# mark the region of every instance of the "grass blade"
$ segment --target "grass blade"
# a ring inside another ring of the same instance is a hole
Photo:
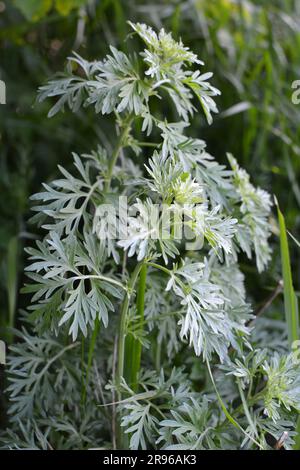
[[[293,342],[299,339],[299,325],[298,304],[293,285],[289,251],[286,227],[284,217],[276,200],[280,233],[280,243],[282,267],[282,271],[284,286],[284,297],[285,313],[288,331],[289,344],[291,347]]]
[[[291,268],[288,244],[287,233],[284,216],[280,210],[277,200],[276,201],[280,232],[280,241],[282,264],[282,269],[284,285],[284,296],[285,312],[288,330],[289,345],[292,347],[293,342],[299,339],[299,319],[298,302],[293,285]],[[298,416],[297,427],[296,426],[297,436],[296,434],[294,449],[296,450],[300,450],[300,416]],[[292,235],[292,237],[295,242],[296,240]]]

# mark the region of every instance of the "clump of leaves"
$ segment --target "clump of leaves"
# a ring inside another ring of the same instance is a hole
[[[295,411],[300,407],[297,389],[297,364],[289,357],[267,356],[251,346],[251,309],[246,298],[243,275],[238,266],[239,253],[243,252],[250,258],[254,254],[259,272],[265,268],[270,258],[268,217],[271,209],[270,195],[250,184],[249,175],[228,155],[231,169],[227,169],[208,154],[204,140],[187,136],[186,130],[199,102],[209,123],[217,109],[214,99],[220,92],[210,84],[211,74],[202,71],[203,64],[194,53],[163,30],[157,33],[145,24],[129,24],[145,45],[139,56],[127,55],[113,47],[104,60],[89,62],[76,55],[69,59],[66,71],[40,88],[40,100],[57,97],[50,116],[67,107],[75,112],[81,107],[94,106],[96,113],[113,116],[116,129],[113,148],[100,146],[88,155],[74,155],[74,173],[61,169],[62,178],[44,186],[44,191],[32,197],[37,203],[33,220],[45,229],[45,238],[28,251],[32,263],[26,268],[31,282],[24,291],[33,293],[29,316],[30,332],[22,331],[22,342],[12,348],[9,369],[11,412],[14,416],[13,428],[5,437],[5,444],[20,447],[86,448],[90,446],[129,448],[205,449],[269,448],[267,435],[280,436],[289,429],[288,447],[292,442]],[[173,105],[178,113],[178,122],[169,122],[163,111]],[[225,376],[222,382],[215,380],[210,367],[211,362]],[[192,364],[200,366],[196,382],[192,378]],[[161,104],[160,112],[152,113],[153,101]],[[24,441],[25,422],[31,429]],[[175,357],[183,367],[174,368]],[[70,429],[78,439],[69,440]],[[206,378],[211,375],[214,391]]]

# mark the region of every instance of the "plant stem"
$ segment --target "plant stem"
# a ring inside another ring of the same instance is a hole
[[[153,267],[162,271],[170,276],[171,271],[169,269],[162,266],[158,264],[151,262],[147,262],[147,265]]]
[[[143,265],[143,262],[139,262],[136,266],[129,281],[128,286],[128,292],[125,294],[120,315],[119,333],[118,342],[118,359],[116,379],[117,386],[120,387],[121,379],[124,375],[124,358],[126,330],[126,323],[127,315],[130,303],[131,296],[135,285],[141,269]],[[119,402],[121,399],[121,395],[119,392]]]
[[[109,164],[106,182],[105,181],[104,193],[108,193],[110,189],[113,172],[115,165],[129,131],[133,117],[128,115],[128,119],[124,121],[124,125],[118,137],[117,142],[112,154]],[[117,377],[117,383],[120,385],[121,376],[123,375],[124,361],[124,340],[126,317],[129,304],[129,299],[130,293],[125,292],[121,316],[119,336],[119,355]],[[87,369],[86,371],[85,380],[83,379],[82,399],[83,405],[86,401],[86,395],[89,378],[89,374],[90,370],[97,337],[99,331],[100,325],[99,319],[96,319],[89,348]],[[122,284],[117,281],[109,279],[101,275],[89,275],[87,276],[78,276],[78,279],[101,279],[124,288]]]
[[[140,368],[142,347],[141,341],[137,337],[137,339],[132,338],[132,356],[128,358],[131,365],[130,369],[130,378],[131,388],[136,392],[138,388],[138,384],[137,379]],[[137,293],[137,302],[138,332],[141,333],[143,329],[144,315],[144,311],[145,297],[146,285],[147,267],[144,263],[140,270],[139,279],[139,285]]]
[[[128,377],[128,370],[130,362],[130,357],[126,367],[126,371],[124,366],[125,362],[125,350],[126,328],[126,322],[132,294],[141,269],[143,265],[143,262],[139,262],[136,266],[132,274],[128,284],[128,289],[125,294],[120,315],[119,331],[118,338],[118,346],[116,378],[116,383],[118,391],[118,403],[122,400],[121,390],[120,392],[121,378],[124,377]],[[124,444],[123,443],[124,438],[122,430],[119,421],[117,424],[117,440],[118,444],[117,448],[122,449]]]
[[[124,126],[120,133],[114,150],[112,154],[108,169],[107,179],[105,185],[105,186],[104,190],[106,194],[108,192],[110,188],[113,171],[120,152],[124,144],[125,138],[127,137],[133,118],[132,116],[129,116],[127,120],[127,121],[124,122]]]
[[[118,361],[116,375],[116,382],[119,389],[121,381],[121,378],[124,374],[124,349],[126,330],[126,319],[129,306],[131,293],[134,287],[141,266],[138,263],[134,271],[128,286],[128,291],[125,292],[120,318],[118,345]],[[127,119],[123,123],[123,127],[119,135],[109,163],[106,182],[105,181],[104,194],[109,192],[114,168],[121,150],[128,135],[133,118],[130,114]],[[85,383],[83,383],[82,396],[82,401],[84,405],[86,401],[86,395],[90,371],[96,340],[100,326],[99,320],[96,319],[88,353],[88,362],[85,379]],[[88,276],[80,276],[81,279],[90,278],[101,279],[124,288],[122,284],[117,281],[105,278],[105,276],[99,275],[90,275]],[[119,426],[118,434],[121,438],[122,434]]]
[[[253,434],[256,437],[258,437],[256,428],[251,416],[248,406],[247,401],[244,394],[241,384],[239,380],[237,380],[238,387],[240,396],[242,401],[243,409],[244,407],[244,412]]]
[[[138,145],[142,147],[152,147],[157,148],[162,145],[161,143],[145,142],[138,142]]]

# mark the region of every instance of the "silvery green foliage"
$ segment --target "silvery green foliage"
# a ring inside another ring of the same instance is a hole
[[[179,252],[174,241],[168,239],[168,233],[162,223],[158,207],[149,199],[142,202],[139,198],[132,208],[137,214],[135,217],[128,216],[128,234],[126,239],[118,242],[119,246],[128,251],[128,256],[130,257],[136,254],[137,256],[137,260],[140,261],[146,257],[152,252],[160,251],[165,262],[167,265],[169,257],[173,258],[180,253]]]
[[[10,371],[8,391],[10,395],[11,405],[9,409],[10,426],[5,434],[0,435],[0,448],[23,449],[42,449],[46,450],[61,449],[89,448],[98,443],[99,436],[108,425],[106,413],[98,406],[102,399],[99,389],[99,372],[103,365],[94,364],[91,383],[88,388],[89,400],[85,406],[81,406],[81,389],[86,365],[83,361],[80,351],[81,347],[80,342],[68,342],[68,335],[66,329],[61,328],[58,336],[46,333],[42,335],[32,334],[24,328],[21,332],[16,331],[19,342],[12,346],[8,366]]]
[[[221,361],[225,359],[227,355],[227,350],[230,344],[236,346],[235,333],[239,332],[247,335],[249,332],[245,324],[247,316],[241,316],[235,321],[234,317],[231,319],[225,306],[227,301],[221,286],[210,282],[210,269],[203,263],[184,263],[182,267],[174,266],[166,290],[172,289],[176,296],[180,297],[180,303],[183,308],[182,315],[179,323],[181,327],[180,334],[182,339],[187,338],[194,348],[196,355],[203,353],[205,359],[210,358],[212,352],[217,352]]]
[[[33,295],[29,313],[29,326],[20,333],[20,342],[11,348],[9,367],[10,414],[14,419],[10,430],[1,438],[5,447],[30,448],[112,448],[115,438],[114,424],[117,410],[131,449],[205,449],[270,448],[267,437],[271,435],[277,439],[288,430],[286,448],[292,445],[295,411],[299,410],[298,369],[290,356],[272,356],[271,352],[257,350],[251,344],[251,308],[247,301],[243,275],[238,264],[239,253],[243,250],[250,258],[254,252],[259,272],[265,268],[270,258],[269,235],[270,197],[266,192],[255,188],[232,156],[228,156],[231,169],[219,164],[208,152],[204,140],[188,136],[189,121],[197,110],[196,103],[200,104],[209,123],[217,109],[214,99],[219,93],[210,82],[211,74],[202,70],[203,64],[194,53],[163,30],[157,33],[146,25],[129,23],[144,45],[141,55],[127,55],[113,47],[104,60],[89,62],[76,54],[68,60],[66,72],[40,88],[39,100],[56,97],[50,116],[67,107],[76,112],[80,107],[93,106],[97,113],[112,115],[116,146],[114,150],[101,145],[88,155],[73,154],[74,172],[59,168],[62,177],[44,185],[42,192],[31,197],[36,202],[34,220],[44,230],[45,238],[27,250],[31,261],[26,270],[31,282],[24,290]],[[138,393],[122,376],[120,383],[114,382],[116,363],[116,342],[121,304],[128,300],[130,304],[125,326],[127,335],[136,338],[143,346],[142,357],[146,372],[140,372]],[[142,331],[135,307],[135,290],[130,283],[132,273],[139,262],[148,266]],[[240,427],[236,428],[228,420],[218,405],[217,395],[207,382],[207,373],[201,359],[215,364],[214,375],[222,374],[222,380],[216,380],[221,396]],[[130,208],[125,233],[113,234],[115,222],[123,219],[119,196],[127,198]],[[169,123],[164,115],[152,115],[150,102],[162,101],[161,113],[170,105],[175,108],[179,120]],[[143,140],[148,137],[153,151],[147,161]],[[114,215],[108,219],[100,209],[109,205],[114,208]],[[254,342],[267,344],[268,336],[260,336]],[[141,132],[133,125],[136,119],[140,124]],[[125,398],[116,404],[118,392]],[[173,367],[174,361],[182,363],[182,368]],[[95,345],[94,362],[89,355]],[[248,396],[248,410],[243,406]]]
[[[149,67],[145,72],[145,76],[141,76],[138,70],[136,57],[127,55],[111,46],[111,55],[107,55],[104,61],[87,62],[76,54],[70,58],[67,71],[57,79],[40,88],[40,101],[50,96],[58,96],[59,99],[48,115],[52,116],[67,104],[75,112],[82,106],[94,105],[97,113],[108,114],[114,111],[120,112],[129,111],[144,118],[144,129],[152,130],[152,117],[149,110],[148,101],[151,96],[160,97],[159,89],[166,90],[175,105],[180,117],[187,121],[189,116],[193,114],[196,109],[192,102],[193,94],[198,98],[210,123],[212,122],[211,112],[217,112],[217,108],[212,96],[221,93],[207,81],[211,77],[211,73],[201,75],[199,71],[184,70],[194,64],[204,65],[196,55],[182,44],[177,42],[162,29],[158,36],[151,28],[141,24],[135,24],[129,23],[146,44],[146,49],[141,54],[144,61]],[[85,75],[84,79],[72,74],[72,66],[75,64],[80,65]]]
[[[161,424],[159,418],[150,412],[160,410],[160,417],[166,413],[167,408],[166,403],[171,402],[175,405],[187,399],[190,392],[189,388],[189,384],[185,375],[182,370],[173,368],[168,379],[166,379],[163,369],[159,374],[153,371],[142,372],[140,379],[141,386],[143,390],[140,394],[136,395],[128,386],[124,381],[122,387],[127,393],[129,397],[125,402],[120,405],[120,409],[124,412],[121,424],[126,430],[125,432],[130,435],[130,449],[135,450],[140,448],[146,449],[149,442],[154,446],[156,438]]]
[[[102,266],[105,262],[105,256],[102,250],[97,246],[95,237],[85,232],[83,241],[78,240],[74,235],[69,235],[62,240],[56,232],[50,232],[44,243],[37,242],[37,248],[31,248],[27,250],[33,263],[26,268],[28,276],[36,282],[25,287],[24,292],[33,292],[32,302],[36,302],[29,308],[51,322],[52,317],[62,313],[58,323],[58,327],[66,323],[70,323],[69,331],[75,342],[79,330],[86,336],[88,326],[93,327],[96,318],[99,318],[106,327],[108,323],[108,312],[114,310],[113,304],[109,297],[120,298],[120,283],[113,278],[102,275],[101,270]]]
[[[265,191],[259,188],[256,188],[250,183],[249,176],[246,171],[240,168],[236,160],[232,155],[228,154],[228,158],[233,172],[233,183],[237,192],[240,208],[242,215],[237,234],[237,238],[242,249],[247,253],[248,257],[252,257],[248,244],[248,240],[252,240],[256,256],[257,266],[260,273],[263,270],[270,259],[271,251],[268,243],[268,239],[271,231],[268,222],[268,217],[270,212],[271,202],[270,195]]]
[[[295,357],[291,354],[282,357],[275,353],[268,364],[266,361],[262,366],[263,371],[266,375],[267,382],[266,393],[264,400],[265,414],[271,418],[275,422],[280,419],[280,408],[284,407],[289,411],[293,408],[299,411],[300,409],[300,371],[299,364],[295,364]]]
[[[90,155],[83,155],[81,159],[77,154],[73,154],[74,165],[77,173],[75,176],[60,166],[58,167],[63,178],[55,180],[49,185],[43,184],[45,191],[36,194],[30,197],[34,201],[41,201],[40,205],[35,206],[33,210],[38,213],[31,219],[34,222],[42,223],[47,216],[54,222],[43,226],[46,230],[54,230],[60,234],[64,233],[67,235],[77,230],[80,221],[88,216],[87,207],[92,204],[95,209],[100,196],[103,186],[101,175],[99,173],[106,158],[106,154],[104,150],[100,148],[95,152]]]
[[[251,353],[241,361],[237,360],[235,364],[229,364],[222,369],[227,371],[227,377],[235,376],[236,386],[231,381],[232,389],[229,398],[229,403],[239,399],[238,383],[244,396],[248,393],[247,414],[242,404],[235,409],[230,409],[241,425],[241,430],[232,427],[218,407],[214,397],[192,391],[191,382],[183,375],[181,370],[173,369],[167,381],[162,372],[159,376],[153,370],[142,373],[140,379],[141,393],[135,394],[124,381],[121,389],[127,391],[128,397],[119,407],[123,412],[122,424],[130,436],[130,448],[134,450],[139,448],[146,449],[147,443],[162,449],[172,450],[235,449],[239,448],[248,449],[271,449],[269,442],[272,436],[276,443],[284,435],[284,444],[287,449],[291,449],[293,442],[295,422],[299,405],[299,401],[292,414],[292,407],[296,405],[297,395],[297,380],[295,376],[299,373],[299,364],[294,364],[291,371],[291,365],[292,357],[281,357],[281,385],[279,390],[274,382],[270,385],[265,381],[264,371],[270,362],[274,364],[274,360],[268,357],[267,351],[258,350],[257,352]],[[286,408],[278,406],[279,413],[275,420],[270,418],[264,409],[271,395],[273,399],[285,391],[291,394]],[[260,392],[255,392],[253,383],[258,383],[261,387]],[[222,376],[223,389],[226,391],[226,382]],[[295,386],[295,392],[290,392]],[[295,400],[292,405],[292,395]]]
[[[18,422],[18,432],[16,432],[12,429],[7,429],[5,436],[1,436],[1,445],[0,449],[19,450],[29,449],[30,450],[49,450],[50,448],[48,440],[47,432],[40,430],[35,422],[32,420],[25,423],[21,421]]]
[[[228,375],[234,376],[242,391],[241,393],[248,397],[248,401],[251,405],[248,415],[247,421],[247,431],[250,436],[258,439],[263,448],[267,447],[266,434],[270,434],[278,440],[285,432],[287,440],[285,444],[289,449],[293,443],[293,437],[297,434],[293,431],[296,422],[300,404],[299,397],[299,370],[300,366],[299,359],[295,353],[286,354],[280,355],[276,352],[272,354],[266,349],[257,349],[241,359],[236,359],[234,363],[229,363],[221,369],[226,370]],[[261,387],[261,391],[255,392],[254,383],[259,383]],[[244,444],[250,445],[249,436],[245,437]]]
[[[193,397],[181,404],[174,410],[170,412],[171,418],[160,421],[160,437],[157,442],[165,442],[163,447],[167,450],[202,450],[206,448],[214,448],[214,440],[215,428],[212,415],[212,410],[206,397],[204,396],[203,400],[200,402],[193,398]]]
[[[67,406],[72,404],[72,400],[78,396],[78,391],[76,381],[80,375],[78,364],[79,358],[73,352],[79,345],[79,343],[73,343],[65,346],[59,341],[46,334],[41,337],[35,335],[31,335],[27,330],[23,329],[18,335],[22,342],[16,345],[11,347],[11,357],[8,363],[10,372],[8,392],[10,392],[11,405],[9,411],[12,416],[12,420],[19,420],[24,417],[32,417],[34,409],[42,412],[46,412],[53,407],[57,399],[57,394],[60,395],[60,400]]]
[[[234,240],[238,219],[230,216],[222,206],[209,198],[207,180],[197,177],[198,161],[208,159],[203,140],[185,137],[184,131],[188,122],[168,123],[151,116],[151,126],[157,126],[162,136],[161,150],[156,150],[146,166],[148,177],[146,181],[150,191],[146,199],[137,198],[131,209],[135,215],[129,215],[127,238],[105,243],[101,237],[100,245],[105,248],[108,256],[112,254],[116,262],[120,257],[118,246],[127,251],[129,257],[136,256],[138,261],[161,256],[165,264],[179,256],[180,239],[168,237],[169,231],[176,231],[178,221],[184,216],[183,231],[189,233],[200,245],[205,240],[216,255],[222,259],[222,252],[234,258],[235,252]],[[106,114],[114,110],[144,117],[146,107],[149,118],[149,98],[157,99],[160,89],[167,90],[171,98],[175,102],[179,115],[186,121],[196,110],[192,101],[192,91],[199,98],[210,121],[210,112],[217,110],[210,97],[219,93],[207,81],[210,75],[201,75],[188,69],[193,64],[202,65],[194,54],[163,31],[159,35],[144,25],[134,25],[133,29],[145,40],[146,48],[142,56],[149,68],[142,77],[129,65],[135,61],[115,49],[103,62],[87,63],[76,56],[75,60],[87,75],[86,86],[82,86],[80,95],[86,104],[96,103],[96,110]],[[83,181],[65,172],[66,184],[60,180],[45,188],[48,192],[33,197],[43,201],[47,204],[36,208],[55,221],[62,233],[73,234],[81,222],[88,232],[93,217],[93,234],[101,232],[101,221],[94,217],[95,207],[103,199],[103,182],[106,178],[107,166],[105,152],[100,150],[102,161],[88,158],[84,163],[75,155],[75,166]],[[177,293],[181,299],[179,303],[181,328],[181,338],[188,337],[196,352],[208,357],[216,350],[223,361],[229,343],[234,343],[235,331],[248,332],[240,322],[232,322],[224,312],[225,299],[218,285],[210,283],[206,275],[193,280],[193,293],[185,300],[185,292]],[[66,305],[62,321],[74,317],[76,323],[71,325],[71,331],[75,340],[79,328],[86,335],[86,325],[94,321],[94,314],[89,319],[86,303],[82,300],[83,282],[71,294],[71,300]],[[67,103],[73,110],[77,109],[78,91],[74,92],[73,85],[77,78],[53,81],[41,89],[41,99],[47,96],[62,96],[54,108]],[[128,81],[143,90],[142,99],[137,90],[133,95],[119,87]],[[165,212],[162,218],[157,209],[162,203],[165,207],[166,215],[170,217],[170,226],[164,227]],[[128,133],[123,147],[134,145],[138,147],[139,143]],[[129,101],[137,95],[143,104],[134,104]],[[229,173],[220,173],[226,187]],[[95,168],[100,170],[91,181],[90,176]],[[52,224],[46,224],[44,228],[53,230]],[[131,196],[129,187],[124,187],[126,193]],[[208,297],[203,296],[209,285]],[[127,118],[120,122],[121,130]],[[137,190],[143,184],[137,180]],[[84,316],[77,313],[80,309],[84,311]],[[108,318],[104,311],[105,323]]]
[[[150,332],[154,331],[157,336],[157,341],[160,348],[163,344],[167,346],[167,355],[170,360],[174,359],[175,354],[179,351],[182,344],[178,335],[178,331],[177,324],[180,318],[182,308],[178,300],[178,298],[165,290],[166,285],[161,282],[161,275],[153,270],[148,273],[149,286],[148,286],[145,298],[145,316],[147,320],[147,325]]]

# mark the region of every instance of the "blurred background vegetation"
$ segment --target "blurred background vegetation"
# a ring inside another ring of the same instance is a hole
[[[0,106],[0,288],[0,327],[18,324],[18,314],[28,302],[24,295],[19,296],[19,289],[23,282],[24,255],[23,247],[39,234],[28,222],[30,215],[30,195],[40,189],[42,182],[52,180],[57,174],[57,164],[71,165],[71,151],[86,152],[96,147],[99,141],[109,144],[105,120],[90,110],[80,111],[75,115],[68,112],[46,119],[51,103],[36,104],[36,89],[56,72],[63,70],[66,58],[74,50],[87,59],[101,58],[107,51],[107,43],[126,51],[135,45],[125,40],[129,30],[126,20],[145,22],[157,28],[163,27],[182,39],[205,63],[205,71],[214,71],[213,84],[223,92],[218,102],[220,113],[209,128],[200,115],[194,120],[190,133],[207,141],[209,151],[221,162],[225,161],[225,152],[232,152],[250,174],[254,182],[277,196],[290,232],[298,239],[300,222],[299,210],[300,204],[300,106],[292,103],[292,82],[300,78],[300,0],[185,0],[161,1],[107,0],[0,0],[0,79],[5,81],[7,89],[7,104]],[[258,307],[276,287],[281,276],[277,221],[274,209],[273,259],[268,272],[259,277],[254,266],[242,265],[247,275],[248,291],[254,307]],[[300,275],[299,248],[290,238],[290,247],[295,288],[298,296]],[[271,314],[279,319],[284,319],[283,300],[280,295],[271,307]],[[1,336],[10,341],[11,337],[1,329]],[[174,109],[167,111],[172,116]]]

